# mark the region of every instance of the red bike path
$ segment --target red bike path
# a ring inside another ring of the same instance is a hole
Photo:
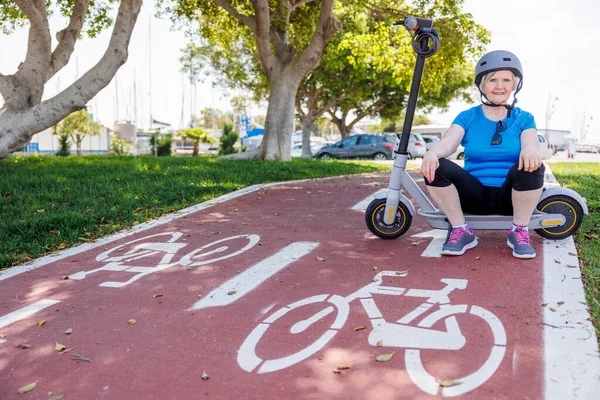
[[[408,233],[395,240],[379,240],[366,229],[362,207],[375,192],[386,187],[388,175],[377,174],[256,186],[114,236],[0,273],[0,399],[46,399],[63,394],[65,399],[427,399],[449,397],[472,399],[593,399],[600,391],[600,359],[581,287],[581,279],[572,239],[552,243],[532,234],[538,257],[532,260],[515,259],[506,244],[506,232],[478,230],[479,245],[460,257],[439,257],[440,231],[434,233],[422,218],[416,215]],[[18,390],[35,381],[35,389],[20,395]],[[394,354],[388,361],[377,361],[377,356]]]

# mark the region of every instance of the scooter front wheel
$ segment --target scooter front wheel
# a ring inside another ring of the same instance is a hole
[[[578,230],[582,223],[584,214],[581,206],[578,201],[569,196],[563,195],[554,195],[546,198],[538,203],[537,208],[539,211],[551,214],[562,214],[567,221],[562,225],[550,228],[543,228],[535,230],[539,235],[547,239],[560,240],[568,237],[572,235]]]
[[[412,220],[412,216],[407,206],[403,203],[399,202],[396,213],[396,217],[394,221],[391,225],[387,225],[384,221],[384,217],[386,202],[386,198],[381,199],[374,199],[369,205],[366,210],[365,219],[367,226],[372,233],[382,239],[394,239],[399,237],[405,233],[410,227]]]

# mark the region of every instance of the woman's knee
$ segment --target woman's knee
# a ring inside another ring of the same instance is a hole
[[[517,191],[521,191],[534,190],[542,188],[544,183],[545,167],[543,163],[537,169],[530,172],[523,170],[525,169],[518,170],[519,162],[516,162],[510,170],[509,174],[513,183],[512,184],[512,188]]]
[[[446,187],[452,184],[451,177],[453,173],[454,168],[459,167],[451,161],[444,158],[442,158],[437,161],[439,161],[439,165],[435,172],[434,180],[430,183],[426,178],[424,181],[427,186],[442,187]]]

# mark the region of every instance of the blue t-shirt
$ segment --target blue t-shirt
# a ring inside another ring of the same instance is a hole
[[[464,169],[472,174],[485,186],[501,187],[505,180],[509,170],[518,161],[521,148],[520,134],[525,130],[536,127],[533,115],[518,108],[512,110],[510,118],[504,118],[503,121],[506,125],[506,129],[502,134],[502,143],[498,145],[491,145],[492,137],[496,130],[497,121],[488,119],[483,112],[482,105],[478,105],[460,113],[453,122],[464,129],[465,134],[461,143],[465,150]]]

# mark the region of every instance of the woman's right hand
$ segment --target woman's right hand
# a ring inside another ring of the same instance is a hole
[[[428,150],[423,158],[420,172],[424,177],[430,184],[434,179],[436,170],[439,166],[439,160],[437,154],[432,150]]]

